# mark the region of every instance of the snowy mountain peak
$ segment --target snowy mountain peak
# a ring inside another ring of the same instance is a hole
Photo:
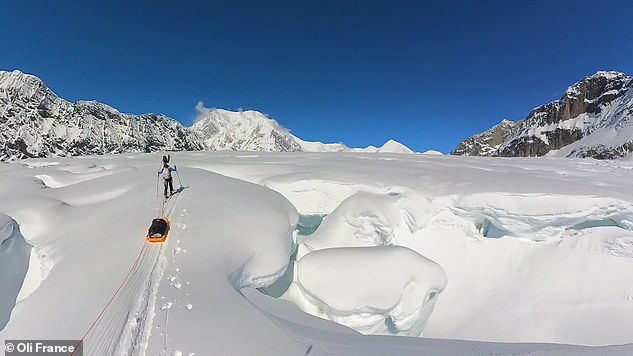
[[[609,79],[613,79],[629,77],[629,76],[622,72],[614,71],[598,71],[593,75],[588,78],[603,77]]]
[[[213,108],[205,108],[203,103],[199,102],[196,107],[199,114],[191,129],[204,139],[205,144],[209,149],[217,150],[277,151],[301,151],[302,147],[293,135],[274,120],[257,111],[251,110],[234,112],[226,110]]]
[[[586,77],[570,86],[560,99],[535,108],[527,117],[514,123],[500,124],[485,132],[471,137],[459,144],[452,154],[463,155],[517,156],[541,156],[545,154],[570,157],[592,157],[601,159],[621,157],[633,151],[633,95],[633,77],[620,72],[610,71],[599,71],[593,75]]]
[[[381,146],[378,150],[378,152],[391,153],[413,153],[413,151],[401,143],[394,140],[390,139]]]
[[[633,77],[627,75],[623,73],[614,71],[597,71],[594,75],[586,77],[580,81],[572,85],[566,90],[565,95],[561,99],[562,101],[566,97],[574,98],[580,95],[585,95],[584,99],[593,100],[602,94],[620,90],[632,81]]]
[[[5,105],[12,102],[29,101],[33,100],[38,101],[52,102],[59,100],[59,97],[54,93],[44,84],[42,80],[35,76],[23,73],[17,69],[12,71],[0,71],[0,115],[7,109]]]
[[[305,141],[295,136],[275,120],[260,112],[253,110],[240,111],[236,112],[222,109],[204,107],[203,103],[199,102],[196,107],[198,115],[191,129],[204,139],[205,145],[212,150],[278,151],[285,152],[292,151],[315,152],[339,152],[343,151],[368,152],[413,153],[409,148],[391,139],[380,148],[370,147],[363,149],[352,149],[340,143],[328,143]]]
[[[198,116],[192,127],[185,127],[175,120],[166,116],[151,113],[139,115],[125,114],[110,106],[96,101],[79,101],[72,103],[58,97],[38,77],[16,71],[0,71],[0,161],[37,157],[117,153],[126,152],[149,152],[169,150],[198,150],[291,151],[324,152],[351,151],[348,147],[341,143],[329,144],[301,140],[273,119],[255,110],[235,111],[205,107],[201,101],[197,104]],[[378,150],[392,152],[412,152],[407,147],[394,141]]]
[[[32,75],[26,74],[18,70],[8,71],[4,71],[0,70],[0,88],[18,87],[23,84],[29,83],[38,84],[44,84],[38,77]]]

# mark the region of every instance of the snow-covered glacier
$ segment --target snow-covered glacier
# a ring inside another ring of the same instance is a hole
[[[19,253],[21,263],[29,261],[27,272],[11,273],[15,286],[3,310],[11,317],[0,333],[0,339],[84,339],[87,354],[341,354],[350,355],[495,353],[500,354],[627,354],[632,352],[633,287],[629,282],[633,267],[633,247],[631,162],[544,158],[523,159],[360,153],[172,152],[177,193],[164,203],[159,193],[161,178],[155,175],[162,153],[30,159],[0,165],[0,213],[12,218],[30,248]],[[169,217],[172,226],[166,243],[149,246],[144,240],[151,220],[161,214]],[[325,217],[308,237],[297,233],[300,215]],[[396,337],[391,334],[420,335],[424,337]]]

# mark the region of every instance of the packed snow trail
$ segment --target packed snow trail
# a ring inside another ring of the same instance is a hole
[[[154,244],[146,242],[132,268],[111,300],[83,339],[85,355],[138,354],[139,348],[143,346],[139,343],[146,327],[151,327],[152,315],[147,315],[154,283],[159,280],[162,273],[160,263],[164,248],[164,244]]]
[[[132,267],[102,312],[95,321],[83,338],[85,355],[111,355],[118,354],[135,355],[144,352],[154,316],[153,310],[155,301],[157,288],[163,274],[165,261],[164,252],[167,241],[160,243],[151,243],[146,241]],[[159,217],[165,217],[169,218],[176,204],[177,198],[184,188],[181,186],[171,197],[162,199]]]

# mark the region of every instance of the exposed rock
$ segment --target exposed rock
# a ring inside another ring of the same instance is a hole
[[[153,114],[136,115],[122,114],[115,109],[104,104],[92,101],[67,102],[56,95],[38,78],[18,71],[8,72],[0,71],[0,117],[2,125],[0,132],[0,160],[8,160],[32,157],[67,156],[129,152],[149,152],[165,150],[200,150],[205,148],[202,139],[189,129],[169,117]]]
[[[554,155],[572,157],[617,158],[632,152],[626,142],[632,139],[633,129],[630,122],[633,116],[633,78],[622,73],[601,71],[569,87],[560,99],[536,108],[525,118],[502,130],[498,125],[487,131],[464,140],[451,154],[462,155],[480,155],[516,157]],[[618,131],[615,135],[607,133],[608,129]]]
[[[508,137],[512,133],[516,126],[516,123],[508,120],[503,120],[488,131],[478,134],[467,139],[460,143],[457,147],[451,154],[456,155],[485,156],[496,150]]]

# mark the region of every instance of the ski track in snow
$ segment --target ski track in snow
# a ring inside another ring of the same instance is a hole
[[[165,257],[166,265],[164,272],[168,274],[165,281],[168,282],[168,292],[160,298],[165,300],[160,308],[155,308],[154,310],[164,314],[164,317],[160,315],[162,322],[157,325],[156,330],[162,337],[162,348],[159,352],[159,356],[176,355],[180,355],[182,352],[172,347],[169,335],[169,313],[172,308],[183,307],[188,311],[193,309],[193,304],[188,302],[189,293],[184,290],[190,283],[186,281],[183,286],[182,275],[179,260],[188,250],[181,248],[181,240],[177,238],[172,238]],[[187,209],[181,209],[179,216],[179,220],[186,219],[187,213]],[[186,230],[186,223],[178,222],[176,228],[182,230]],[[185,188],[181,186],[179,189],[180,193]],[[174,205],[170,209],[170,213],[173,213]],[[153,299],[156,300],[157,296],[157,291]],[[149,335],[145,341],[149,343]],[[174,248],[172,240],[176,242]],[[156,292],[158,289],[158,284],[156,284]]]
[[[167,241],[162,243],[153,243],[145,242],[138,259],[132,267],[129,277],[124,280],[122,287],[97,322],[84,339],[84,349],[85,355],[108,355],[112,354],[139,355],[144,355],[147,347],[155,314],[155,305],[158,287],[164,273],[167,261],[165,254]],[[160,216],[169,217],[173,211],[181,189],[174,197],[162,201],[160,212]]]
[[[157,282],[161,279],[164,266],[164,244],[145,243],[139,259],[132,267],[132,271],[115,298],[108,306],[102,316],[84,339],[85,355],[100,355],[121,354],[136,355],[144,348],[153,317],[153,308]]]

